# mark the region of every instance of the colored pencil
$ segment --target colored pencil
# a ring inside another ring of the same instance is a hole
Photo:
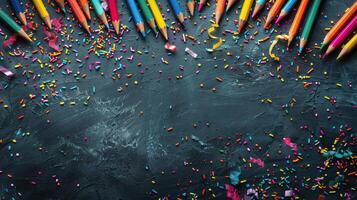
[[[169,0],[171,6],[175,15],[181,24],[182,23],[184,22],[184,16],[179,3],[177,0]]]
[[[10,2],[15,12],[22,24],[27,25],[27,23],[26,16],[25,16],[23,7],[20,3],[19,0],[10,0]]]
[[[90,21],[91,17],[89,7],[88,0],[79,0],[79,4],[84,12],[85,16],[86,14],[87,19],[89,19]]]
[[[278,23],[289,14],[294,6],[298,0],[289,0],[284,6],[282,9],[282,10],[279,15],[278,20],[277,18],[276,23]]]
[[[200,0],[198,7],[198,12],[202,12],[201,11],[206,3],[207,3],[207,0]]]
[[[134,0],[127,0],[128,5],[133,17],[135,23],[137,28],[141,33],[144,38],[145,36],[145,32],[144,23],[142,17],[136,4]]]
[[[322,0],[314,0],[310,11],[307,17],[307,18],[302,34],[300,38],[300,42],[299,53],[301,53],[305,47],[307,43],[311,30],[315,20]]]
[[[139,6],[144,15],[144,19],[145,18],[147,23],[148,23],[150,28],[156,33],[158,32],[157,27],[155,23],[155,20],[151,12],[149,7],[148,6],[146,1],[144,0],[138,0]]]
[[[31,42],[32,42],[31,38],[28,36],[26,32],[22,29],[20,25],[19,25],[7,14],[1,9],[0,10],[0,19],[5,23],[12,29],[20,36]]]
[[[187,0],[187,5],[190,15],[193,16],[194,15],[195,5],[195,0]]]
[[[253,0],[244,0],[239,18],[238,33],[240,33],[249,17],[251,6],[252,8]]]
[[[269,28],[269,26],[271,23],[277,16],[282,7],[286,1],[287,0],[277,0],[272,7],[269,12],[267,17],[266,22],[264,26],[265,29]]]
[[[42,0],[32,0],[36,8],[40,15],[40,16],[45,23],[50,29],[52,28],[51,21],[49,14],[45,6],[44,5]]]
[[[155,0],[147,0],[148,4],[149,4],[149,8],[150,8],[154,16],[155,21],[159,29],[163,36],[164,36],[165,40],[169,40],[168,39],[167,27],[166,24],[164,20],[157,4]]]
[[[266,2],[266,0],[256,0],[256,2],[255,6],[253,10],[252,18],[255,18],[260,11],[261,11],[264,6]]]
[[[119,34],[119,26],[120,24],[119,17],[117,4],[117,0],[108,0],[108,4],[111,18],[112,23],[114,27],[116,33]]]
[[[106,27],[107,28],[109,28],[109,25],[104,11],[99,0],[91,0],[92,3],[95,11],[98,16]]]
[[[307,10],[308,5],[310,1],[311,0],[302,0],[302,2],[300,4],[296,14],[289,30],[288,46],[290,46],[291,43],[298,33],[300,26],[300,25]]]
[[[68,0],[68,2],[71,7],[74,14],[85,30],[89,33],[90,33],[90,31],[87,20],[79,5],[76,0]]]
[[[218,0],[217,3],[215,12],[215,16],[216,20],[215,19],[216,24],[219,24],[220,20],[224,13],[225,9],[226,0]]]
[[[357,0],[346,12],[340,19],[326,35],[322,43],[321,48],[322,49],[332,41],[344,27],[353,17],[357,12]]]
[[[226,12],[228,12],[231,7],[238,1],[236,0],[228,0],[226,8]]]
[[[57,4],[58,4],[62,11],[62,12],[66,13],[65,4],[64,0],[55,0]]]
[[[347,37],[356,29],[357,25],[357,14],[346,26],[340,33],[331,43],[327,49],[323,57],[323,58],[329,55],[344,42]]]
[[[351,40],[346,43],[346,44],[340,52],[337,58],[337,60],[339,60],[352,51],[357,45],[357,33],[356,33]]]

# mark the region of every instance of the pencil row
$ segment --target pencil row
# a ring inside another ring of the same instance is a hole
[[[288,47],[290,45],[299,32],[302,21],[303,22],[305,13],[307,13],[305,24],[302,30],[299,43],[299,51],[301,54],[306,45],[318,13],[319,8],[323,0],[301,0],[298,9],[288,32]],[[357,0],[346,12],[344,15],[329,32],[322,43],[321,50],[330,43],[323,57],[325,57],[329,55],[345,41],[353,32],[357,26]],[[275,23],[279,23],[287,16],[291,13],[294,7],[300,0],[276,0],[268,12],[264,26],[265,29],[269,29],[275,19]],[[244,0],[239,17],[238,30],[238,34],[242,31],[245,24],[249,17],[251,9],[254,10],[253,11],[252,18],[256,18],[259,13],[263,8],[267,1],[265,0],[256,0],[255,8],[252,9],[253,2],[253,0]],[[222,17],[234,4],[238,0],[217,0],[217,3],[215,13],[215,21],[218,25]],[[350,41],[348,41],[341,51],[337,59],[341,58],[350,52],[357,46],[357,34],[355,34]],[[207,0],[201,0],[198,7],[199,13],[207,2]]]
[[[299,48],[301,54],[307,43],[322,0],[276,0],[273,4],[268,13],[264,26],[265,29],[269,29],[274,21],[278,23],[291,13],[294,6],[300,3],[295,16],[288,32],[288,47],[298,34],[305,15],[307,13],[305,24],[300,35]],[[132,16],[138,30],[145,38],[146,33],[142,13],[149,27],[156,33],[160,31],[164,38],[168,40],[167,26],[156,0],[126,0]],[[342,45],[345,40],[353,33],[357,26],[357,2],[355,2],[345,13],[342,17],[328,33],[325,37],[322,43],[321,49],[327,49],[323,57],[330,55],[335,50]],[[252,8],[253,4],[253,0],[244,0],[239,17],[238,28],[238,34],[242,31],[250,15],[252,9],[252,18],[256,18],[267,2],[266,0],[256,0],[255,8]],[[84,29],[90,34],[90,31],[87,20],[91,19],[88,0],[67,0],[74,14]],[[215,21],[218,25],[225,12],[228,12],[231,7],[235,4],[237,0],[217,0],[215,12]],[[23,29],[8,15],[4,11],[0,9],[0,18],[16,32],[29,41],[32,41]],[[120,21],[118,11],[117,0],[107,0],[112,23],[117,34],[119,32]],[[50,29],[52,28],[50,16],[42,0],[32,0],[37,11],[44,22]],[[97,15],[106,27],[109,28],[109,24],[102,6],[100,0],[90,0]],[[23,7],[18,0],[9,0],[19,20],[25,25],[27,24]],[[180,23],[184,24],[184,16],[180,4],[178,0],[168,0],[176,17]],[[353,50],[357,45],[357,35],[355,34],[346,44],[338,57],[338,60]],[[195,0],[187,0],[187,6],[191,15],[194,15],[195,4]],[[55,0],[63,12],[66,12],[64,0]],[[208,0],[200,0],[197,8],[200,13]]]

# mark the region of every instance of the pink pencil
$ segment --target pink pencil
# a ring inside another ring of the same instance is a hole
[[[323,57],[324,58],[334,51],[335,49],[341,45],[344,41],[354,30],[357,26],[357,14],[347,25],[340,33],[332,42],[329,46],[325,53]]]
[[[108,0],[110,14],[112,22],[112,23],[117,34],[119,34],[119,22],[120,24],[119,18],[117,4],[116,0]]]

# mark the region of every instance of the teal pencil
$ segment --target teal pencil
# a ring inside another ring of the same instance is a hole
[[[322,0],[314,0],[310,11],[307,17],[307,18],[302,34],[300,38],[300,42],[299,53],[303,53],[302,52],[306,45],[310,34],[311,32],[312,27],[317,16],[318,10],[320,6]]]
[[[109,25],[104,11],[101,5],[99,0],[91,0],[92,3],[95,11],[98,16],[104,24],[107,27],[105,28],[109,28]]]

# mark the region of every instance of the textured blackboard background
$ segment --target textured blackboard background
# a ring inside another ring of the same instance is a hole
[[[136,52],[132,63],[126,60],[132,53],[115,52],[116,57],[123,56],[121,63],[128,66],[120,71],[122,78],[113,82],[111,78],[112,71],[117,65],[114,60],[92,55],[81,69],[75,61],[75,52],[59,57],[73,62],[65,67],[88,74],[87,78],[76,81],[73,75],[63,75],[61,68],[52,73],[40,68],[39,64],[10,56],[6,53],[18,48],[30,55],[33,49],[37,49],[36,42],[32,44],[21,42],[12,48],[1,49],[5,54],[1,62],[18,73],[12,82],[1,76],[2,89],[0,96],[10,108],[0,110],[0,137],[6,142],[0,145],[0,170],[4,172],[0,177],[1,197],[7,199],[21,193],[23,199],[144,199],[153,198],[152,189],[156,190],[161,197],[169,195],[175,197],[183,192],[195,192],[199,194],[205,186],[212,188],[218,199],[225,199],[225,191],[216,187],[216,182],[225,183],[230,170],[243,165],[242,158],[257,157],[264,159],[266,166],[265,170],[257,167],[243,169],[241,179],[247,179],[250,184],[269,176],[266,168],[273,169],[272,162],[277,164],[276,171],[286,166],[298,170],[288,175],[298,177],[295,181],[270,190],[282,193],[288,187],[301,187],[299,180],[303,177],[315,177],[319,170],[315,167],[322,164],[322,156],[308,146],[303,152],[304,159],[301,164],[310,163],[314,168],[306,169],[286,163],[284,156],[290,153],[287,149],[280,156],[276,153],[281,147],[281,137],[290,137],[298,144],[306,144],[311,132],[318,132],[321,126],[328,134],[324,140],[329,148],[338,130],[338,126],[348,124],[355,128],[357,111],[350,108],[357,103],[356,88],[346,87],[349,81],[354,84],[357,73],[355,53],[339,63],[334,60],[336,55],[322,61],[315,56],[316,50],[303,58],[296,58],[297,46],[293,47],[291,52],[281,53],[282,63],[269,62],[265,65],[257,66],[257,60],[268,53],[269,41],[257,46],[253,40],[244,45],[242,37],[237,44],[228,33],[223,48],[211,54],[207,53],[205,49],[211,42],[204,44],[204,40],[208,39],[206,32],[200,34],[200,29],[210,27],[209,19],[214,10],[214,6],[206,7],[202,15],[206,15],[208,19],[200,20],[197,12],[192,20],[187,20],[187,34],[194,35],[202,44],[183,43],[179,38],[184,32],[179,33],[176,40],[178,52],[174,55],[167,55],[161,35],[157,39],[150,33],[145,40],[140,38],[133,28],[133,23],[128,21],[128,10],[125,3],[120,5],[122,22],[133,30],[125,34],[121,43],[140,51],[149,51],[140,55]],[[346,7],[352,4],[352,0],[328,0],[323,3],[310,40],[309,47],[321,41],[325,33],[323,29],[329,26],[330,20],[337,20]],[[41,93],[50,92],[34,90],[33,85],[57,78],[57,89],[68,87],[55,97],[50,97],[50,107],[39,104]],[[310,82],[321,82],[320,86],[313,85],[306,91],[294,70],[296,65],[301,65],[301,74],[305,76],[311,62],[315,65]],[[72,38],[78,38],[79,42],[58,41],[60,45],[71,44],[78,52],[80,60],[87,54],[88,45],[82,45],[83,35],[72,33]],[[22,69],[16,71],[13,67],[17,63],[31,63],[26,69],[42,75],[34,79],[21,75]],[[232,20],[237,18],[236,10],[242,5],[240,1],[226,17],[231,19],[228,23],[223,20],[222,29],[236,30]],[[253,141],[248,145],[224,146],[229,141],[234,142],[237,133],[247,139],[250,135]],[[298,194],[305,199],[316,199],[322,191],[303,190]],[[19,137],[17,144],[11,144],[10,140],[16,137],[15,133],[20,127],[23,132],[30,132],[31,136]],[[280,106],[288,103],[293,97],[297,100],[296,106],[287,113]],[[90,72],[86,66],[93,61],[101,61],[101,70]],[[202,182],[202,174],[208,175],[215,170],[217,181]],[[52,52],[43,40],[43,34],[40,28],[35,35],[48,52]],[[194,59],[184,53],[186,45],[198,54],[200,58]],[[268,36],[259,25],[249,32],[260,31],[255,40]],[[337,103],[334,107],[322,96],[337,96]],[[198,137],[205,145],[190,140],[186,142],[181,140],[192,135]],[[262,151],[247,151],[247,147],[253,147],[256,142],[262,147]],[[164,1],[164,12],[168,18],[168,23],[175,21],[171,13],[166,13],[167,5]],[[53,18],[64,17],[48,6]],[[18,102],[23,98],[27,100],[27,107],[22,109]],[[273,104],[264,104],[259,101],[265,98],[272,98]],[[287,32],[289,25],[284,23],[277,31]],[[57,188],[53,174],[60,179],[62,186]],[[33,56],[48,62],[47,54]],[[38,95],[36,100],[28,101],[29,93]],[[87,107],[83,105],[84,100],[89,94],[91,98]],[[331,120],[327,119],[327,108],[333,111]],[[278,139],[271,139],[266,133],[274,133]],[[96,29],[99,23],[92,20],[91,26]],[[0,6],[10,12],[7,2]],[[161,57],[170,62],[168,66],[161,62]],[[15,118],[20,115],[25,115],[25,119],[20,121]],[[284,78],[283,84],[277,77],[278,73]],[[245,193],[247,185],[242,185],[240,190]],[[215,81],[216,76],[222,77],[223,82]],[[302,130],[300,125],[307,125],[309,130]],[[275,71],[279,64],[283,66],[280,72]],[[348,191],[351,185],[345,185],[342,190]],[[61,107],[58,102],[65,100],[66,105]],[[173,126],[174,131],[169,133],[165,130]],[[76,106],[70,106],[69,101],[76,101]],[[128,73],[134,74],[132,78],[125,78]],[[344,86],[338,89],[335,83],[340,83]],[[37,186],[31,185],[30,181],[37,181]],[[75,32],[83,31],[76,25]],[[140,62],[144,63],[140,68],[135,65]],[[175,147],[176,142],[182,143],[179,148]],[[184,76],[179,81],[175,78],[180,75]],[[272,157],[266,158],[265,153],[270,153]],[[270,177],[279,176],[273,171]],[[218,162],[222,159],[226,160],[223,165]],[[36,13],[35,21],[41,22]],[[10,154],[20,153],[19,158]],[[28,87],[22,84],[28,79]],[[192,164],[184,167],[184,161]],[[13,174],[10,180],[5,174]],[[65,18],[64,23],[73,23]],[[50,110],[50,114],[44,114],[45,110]],[[94,33],[92,37],[98,37],[98,33]],[[248,61],[253,66],[245,66]],[[223,69],[227,63],[231,67]],[[316,120],[314,113],[320,114]],[[174,37],[170,31],[171,42]],[[93,95],[93,86],[97,91]],[[200,170],[194,173],[192,168]],[[283,49],[285,44],[278,44]],[[240,61],[234,56],[241,56]],[[123,92],[116,92],[121,87]],[[275,77],[269,76],[270,71]],[[59,35],[60,40],[65,37]]]

